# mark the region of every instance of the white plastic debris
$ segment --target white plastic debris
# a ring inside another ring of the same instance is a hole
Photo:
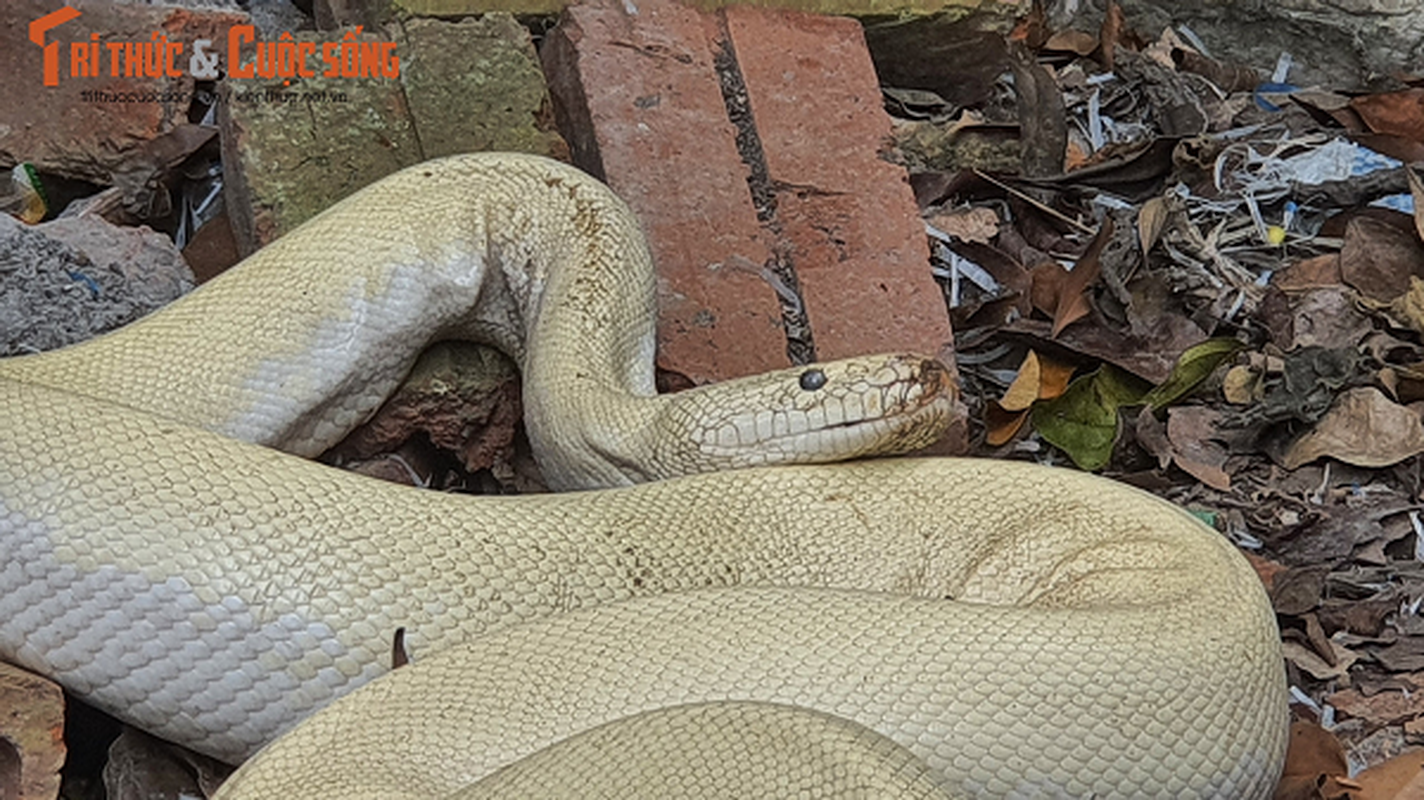
[[[1088,118],[1089,138],[1093,152],[1100,151],[1105,145],[1103,118],[1101,114],[1101,105],[1100,90],[1095,88],[1088,100]]]
[[[968,280],[984,292],[992,296],[997,296],[1003,289],[987,270],[971,260],[964,258],[946,245],[954,239],[951,235],[925,222],[926,233],[935,240],[933,250],[936,261],[940,264],[932,267],[933,275],[950,280],[950,293],[949,304],[951,308],[958,308],[961,304],[961,279]]]
[[[1283,84],[1287,82],[1287,78],[1290,70],[1293,65],[1293,57],[1289,52],[1283,51],[1278,58],[1270,82],[1278,84]]]
[[[1415,541],[1414,556],[1416,560],[1424,561],[1424,522],[1421,521],[1418,511],[1410,511],[1408,517],[1415,533]],[[1417,612],[1417,600],[1414,609]]]
[[[1211,53],[1205,44],[1195,32],[1184,23],[1178,26],[1177,31],[1191,46],[1204,56],[1211,58]]]

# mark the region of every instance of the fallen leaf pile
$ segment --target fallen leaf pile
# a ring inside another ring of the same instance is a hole
[[[1055,29],[1037,6],[1011,32],[962,34],[975,59],[963,72],[885,88],[887,105],[896,117],[897,156],[909,166],[956,331],[956,349],[979,454],[1071,464],[1147,488],[1187,506],[1249,553],[1277,609],[1298,725],[1280,798],[1424,798],[1424,571],[1424,461],[1424,183],[1404,164],[1424,159],[1424,81],[1400,74],[1387,92],[1357,93],[1291,85],[1269,65],[1224,64],[1174,29],[1143,37],[1112,3],[1098,31]]]

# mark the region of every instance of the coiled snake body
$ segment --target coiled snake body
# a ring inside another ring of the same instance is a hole
[[[933,436],[948,412],[943,373],[914,356],[869,358],[792,371],[652,398],[651,264],[630,212],[602,186],[572,169],[534,157],[484,154],[421,164],[365,189],[178,304],[111,336],[55,353],[0,363],[0,657],[54,677],[75,693],[154,733],[227,760],[240,761],[310,714],[223,789],[241,797],[433,796],[497,773],[468,796],[569,796],[592,791],[599,773],[657,797],[670,769],[711,795],[745,795],[735,780],[767,774],[780,791],[850,796],[870,785],[859,767],[886,768],[906,796],[1268,796],[1286,744],[1284,679],[1273,614],[1255,575],[1231,546],[1184,511],[1128,487],[1072,472],[990,461],[923,459],[754,467],[907,450]],[[565,488],[640,483],[624,488],[527,497],[457,497],[373,482],[238,440],[317,453],[376,406],[420,345],[442,335],[482,338],[511,352],[523,368],[531,441],[553,484]],[[744,756],[750,741],[799,749],[814,738],[838,765]],[[392,638],[401,627],[416,663],[386,676]],[[680,743],[688,737],[706,753],[687,760]],[[571,735],[554,750],[500,770]]]

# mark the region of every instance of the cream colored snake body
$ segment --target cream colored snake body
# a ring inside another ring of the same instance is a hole
[[[600,775],[658,797],[669,784],[727,797],[751,791],[731,778],[773,780],[769,793],[856,796],[893,783],[908,796],[1268,796],[1285,750],[1285,691],[1274,617],[1254,573],[1228,543],[1181,510],[1125,486],[1071,472],[998,462],[930,458],[705,471],[775,461],[832,459],[911,447],[942,424],[948,402],[939,369],[916,357],[859,360],[784,373],[667,398],[651,397],[650,263],[631,215],[606,189],[571,169],[529,156],[483,155],[423,164],[372,186],[270,247],[208,288],[121,332],[69,350],[0,364],[0,656],[54,677],[75,693],[152,732],[230,761],[244,758],[313,711],[325,708],[246,766],[224,790],[243,797],[431,797],[495,773],[468,796],[569,796],[595,791]],[[524,497],[462,497],[381,484],[236,440],[242,438],[314,453],[380,401],[351,390],[353,366],[388,388],[424,340],[452,334],[494,341],[521,361],[533,439],[556,485],[574,487],[701,473],[611,490]],[[398,628],[416,663],[382,678]]]

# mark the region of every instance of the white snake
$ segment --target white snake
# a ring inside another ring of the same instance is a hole
[[[151,732],[227,760],[241,760],[316,709],[326,707],[243,768],[223,791],[237,797],[413,797],[447,793],[495,772],[467,796],[553,796],[632,792],[746,796],[743,778],[820,796],[888,796],[867,786],[894,785],[907,796],[1268,797],[1282,764],[1286,730],[1284,678],[1273,613],[1252,570],[1227,542],[1180,509],[1123,485],[1072,472],[983,460],[906,459],[709,472],[610,490],[509,498],[453,496],[382,484],[237,440],[317,453],[372,410],[425,341],[449,335],[482,338],[512,353],[523,369],[530,441],[554,486],[614,485],[776,461],[825,460],[914,448],[940,429],[949,405],[942,369],[919,357],[883,357],[796,370],[652,398],[652,268],[632,214],[606,188],[569,167],[528,156],[481,154],[422,164],[368,187],[184,300],[120,332],[58,353],[0,361],[0,657],[54,677],[72,691]],[[397,628],[417,661],[332,704],[332,700],[386,672]],[[799,756],[749,758],[747,742],[783,742]],[[558,748],[503,768],[566,738]]]

